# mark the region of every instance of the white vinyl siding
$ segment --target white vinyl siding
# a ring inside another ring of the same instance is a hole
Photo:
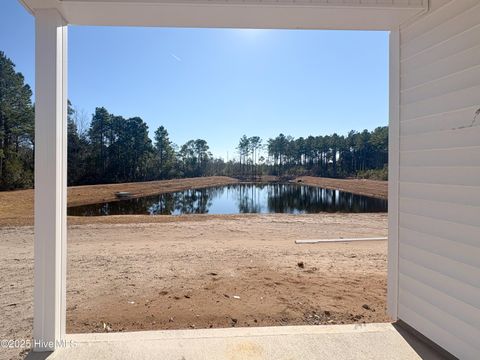
[[[473,125],[474,113],[480,106],[480,0],[431,0],[430,12],[400,30],[400,126],[399,210],[398,317],[456,356],[463,359],[480,359],[480,115]]]

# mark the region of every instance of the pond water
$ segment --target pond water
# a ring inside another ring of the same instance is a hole
[[[139,214],[162,215],[200,214],[276,213],[304,214],[324,212],[387,212],[387,201],[340,191],[326,189],[298,184],[276,184],[238,184],[200,189],[195,189],[125,200],[102,203],[68,208],[68,215],[75,216],[94,216]]]

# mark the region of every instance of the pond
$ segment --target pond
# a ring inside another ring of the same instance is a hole
[[[68,215],[77,216],[132,215],[136,214],[165,215],[200,214],[276,213],[305,214],[324,212],[387,212],[387,201],[340,191],[326,189],[293,183],[283,184],[273,183],[275,184],[238,184],[199,189],[195,189],[125,200],[102,203],[68,208]]]

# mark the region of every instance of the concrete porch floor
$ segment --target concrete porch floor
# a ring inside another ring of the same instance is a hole
[[[195,360],[200,359],[211,360],[296,359],[343,359],[377,359],[381,360],[394,359],[410,360],[417,359],[444,359],[440,354],[410,333],[395,325],[385,324],[271,327],[186,330],[156,331],[121,333],[81,334],[69,335],[68,339],[76,344],[72,347],[62,348],[51,354],[30,353],[26,359],[70,360],[91,359],[150,359],[173,360]]]

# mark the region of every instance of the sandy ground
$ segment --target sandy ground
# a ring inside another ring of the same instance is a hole
[[[331,189],[336,189],[352,193],[383,199],[388,199],[388,181],[381,181],[365,179],[339,179],[305,176],[303,177],[299,177],[294,180],[296,182],[301,182],[308,185]]]
[[[200,177],[202,178],[179,179],[149,182],[80,186],[68,188],[68,206],[84,205],[116,200],[115,192],[127,191],[138,197],[195,188],[202,188],[235,183],[239,180],[228,177]],[[29,190],[0,192],[0,227],[7,226],[16,226],[33,225],[33,208],[34,190]],[[333,189],[338,189],[358,194],[387,199],[387,182],[383,181],[363,180],[347,179],[349,180],[310,177],[302,177],[291,181],[296,182],[300,181],[309,185]],[[71,223],[82,224],[86,222],[81,219],[70,219]],[[273,181],[276,177],[265,177],[265,181]],[[115,222],[120,221],[116,218]]]
[[[160,223],[70,225],[68,243],[67,332],[128,331],[132,330],[311,324],[326,324],[389,321],[386,312],[386,281],[387,241],[304,245],[293,244],[296,239],[387,236],[387,214],[336,214],[290,215],[274,214],[270,215],[193,216],[163,217]],[[33,256],[33,227],[0,227],[0,339],[29,339],[32,331]],[[0,359],[20,358],[19,349],[0,351]]]

